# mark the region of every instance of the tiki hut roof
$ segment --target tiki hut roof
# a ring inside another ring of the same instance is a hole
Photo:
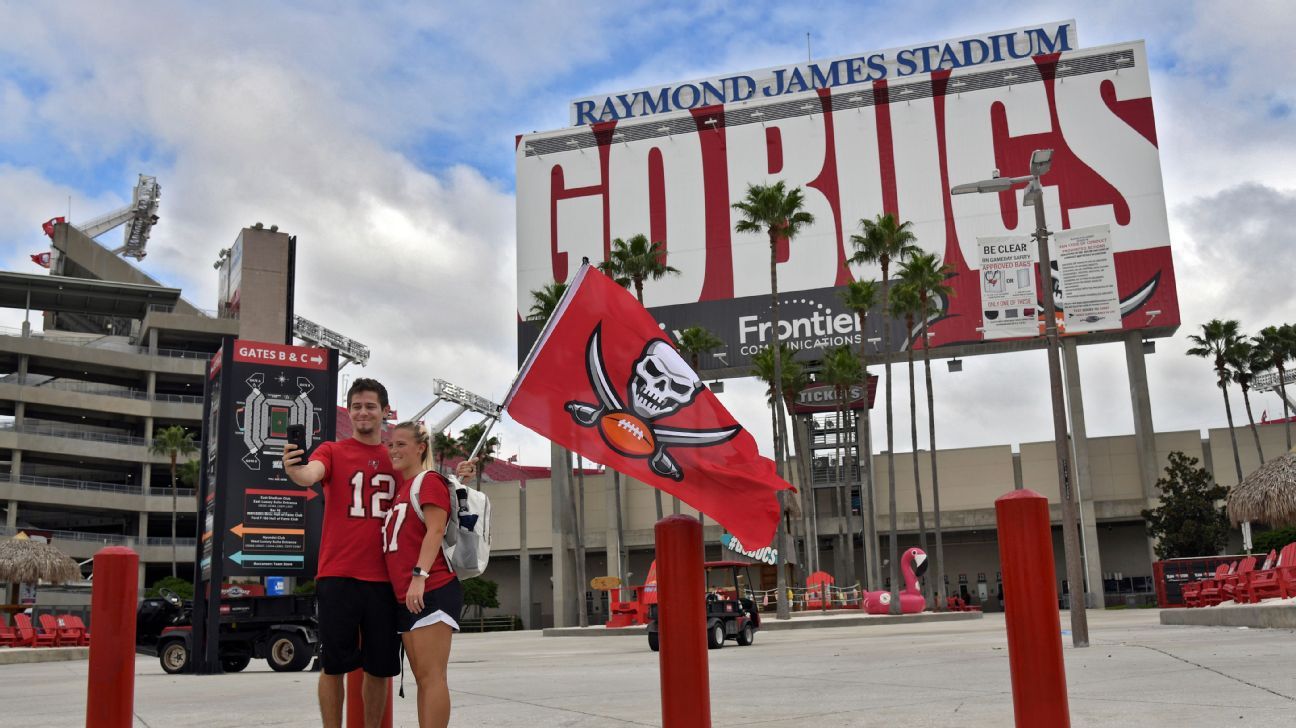
[[[23,583],[34,583],[41,581],[56,583],[81,580],[81,570],[75,561],[55,547],[47,543],[30,539],[23,533],[17,537],[0,541],[0,582]]]
[[[1292,451],[1268,461],[1247,476],[1230,491],[1227,507],[1230,520],[1235,524],[1247,521],[1261,522],[1274,528],[1279,528],[1296,525],[1296,448]]]

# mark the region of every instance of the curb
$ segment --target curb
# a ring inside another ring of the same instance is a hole
[[[1284,600],[1283,602],[1271,604],[1237,605],[1218,605],[1213,607],[1167,609],[1160,611],[1160,624],[1167,625],[1296,629],[1296,601]]]
[[[858,627],[978,620],[984,616],[981,612],[924,612],[919,614],[897,615],[876,615],[852,614],[821,616],[809,615],[784,621],[762,616],[761,631],[778,631],[800,629]],[[575,627],[565,628],[547,628],[542,630],[543,637],[642,637],[647,634],[646,627],[641,626],[609,629],[600,625],[586,628]]]
[[[89,653],[89,647],[52,647],[30,648],[21,647],[17,648],[6,648],[0,649],[0,665],[20,664],[69,661],[75,660],[88,659]]]

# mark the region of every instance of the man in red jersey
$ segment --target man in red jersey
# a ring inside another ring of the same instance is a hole
[[[380,728],[387,704],[387,680],[399,672],[400,664],[396,617],[391,607],[395,598],[382,553],[382,524],[398,484],[386,447],[381,443],[381,427],[389,406],[387,390],[376,379],[355,379],[346,396],[353,437],[345,441],[321,443],[306,463],[302,463],[303,451],[287,444],[283,460],[286,475],[297,485],[307,487],[322,481],[325,511],[316,579],[323,667],[317,691],[324,728],[340,728],[342,724],[345,673],[364,668],[362,695],[366,728]]]

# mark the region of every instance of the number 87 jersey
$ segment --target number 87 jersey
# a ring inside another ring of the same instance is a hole
[[[423,509],[429,505],[449,513],[449,483],[440,475],[432,471],[425,471],[422,476],[403,482],[383,525],[383,547],[388,577],[392,584],[398,601],[403,601],[408,591],[427,531]],[[424,586],[425,593],[443,586],[456,578],[445,558],[441,541]]]
[[[311,462],[320,462],[325,466],[324,485],[324,519],[316,578],[331,577],[346,577],[366,581],[388,581],[382,550],[382,524],[397,490],[398,480],[385,445],[368,445],[350,437],[344,441],[322,443],[311,456]]]

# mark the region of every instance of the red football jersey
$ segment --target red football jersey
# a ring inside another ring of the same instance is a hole
[[[417,477],[403,482],[398,495],[383,525],[383,547],[387,571],[398,601],[403,603],[410,586],[413,568],[416,564],[427,529],[423,512],[415,509],[413,502],[417,501],[422,507],[433,506],[449,513],[450,503],[447,481],[439,474],[428,470],[416,494],[411,491]],[[455,579],[442,550],[438,550],[424,586],[427,591],[441,587]]]
[[[325,507],[317,577],[348,577],[366,581],[388,581],[382,553],[382,524],[397,490],[399,477],[392,466],[386,445],[367,445],[353,438],[341,441],[322,443],[310,457],[311,462],[321,462],[325,467],[323,482]]]

